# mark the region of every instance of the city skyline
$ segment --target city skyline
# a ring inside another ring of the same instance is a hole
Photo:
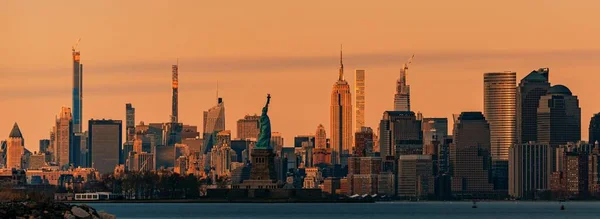
[[[235,40],[228,38],[211,37],[194,39],[202,32],[185,33],[197,23],[184,22],[184,16],[171,15],[197,3],[184,2],[168,6],[158,17],[170,18],[150,28],[148,21],[142,19],[162,9],[160,4],[139,6],[151,12],[126,23],[138,27],[126,32],[120,43],[112,39],[119,35],[109,34],[106,28],[124,16],[127,10],[110,10],[105,14],[96,11],[95,6],[109,7],[110,3],[98,5],[91,3],[79,5],[82,9],[75,12],[90,16],[74,22],[75,30],[64,31],[64,27],[57,24],[71,16],[60,15],[70,8],[61,9],[54,6],[39,15],[22,18],[17,15],[27,9],[34,13],[52,5],[3,2],[2,20],[16,21],[6,27],[9,33],[3,43],[10,42],[0,54],[0,105],[28,107],[5,108],[6,115],[0,118],[0,134],[9,132],[17,121],[27,143],[25,145],[31,151],[37,151],[37,140],[48,138],[56,113],[62,107],[72,107],[72,66],[70,64],[69,49],[79,36],[82,63],[86,64],[83,78],[84,101],[82,125],[88,131],[87,122],[90,119],[125,120],[123,104],[132,103],[136,107],[136,122],[169,122],[171,93],[170,88],[170,65],[180,58],[179,122],[200,126],[202,124],[202,111],[213,106],[217,79],[220,85],[220,93],[228,104],[226,127],[235,133],[235,122],[247,114],[258,114],[263,93],[270,92],[280,97],[272,106],[273,130],[282,133],[287,146],[296,135],[313,134],[318,123],[329,127],[328,111],[330,86],[337,76],[338,45],[344,43],[346,72],[363,69],[369,72],[366,126],[376,128],[382,112],[390,109],[399,71],[408,56],[414,52],[418,57],[410,67],[411,109],[427,117],[449,117],[463,111],[483,111],[482,73],[495,71],[516,71],[518,81],[532,70],[547,66],[552,70],[552,84],[564,84],[580,99],[582,139],[587,139],[589,118],[600,110],[600,106],[594,100],[599,99],[592,83],[600,77],[590,73],[600,68],[592,62],[600,55],[593,41],[599,34],[593,31],[593,21],[585,22],[585,14],[579,12],[588,8],[563,7],[562,3],[550,3],[539,9],[530,3],[514,8],[519,16],[531,11],[547,12],[543,17],[526,20],[510,19],[500,22],[509,15],[492,14],[491,18],[481,18],[498,26],[486,27],[477,23],[470,23],[481,29],[482,34],[469,32],[467,22],[459,18],[450,21],[463,21],[463,25],[455,30],[442,29],[430,30],[443,26],[432,21],[423,21],[426,28],[407,23],[408,35],[401,31],[358,26],[371,32],[349,37],[348,33],[356,33],[347,23],[353,23],[350,13],[341,16],[349,22],[327,17],[323,25],[316,25],[316,21],[304,21],[290,18],[294,25],[315,25],[298,29],[314,31],[307,40],[291,38],[300,45],[292,45],[286,34],[272,36],[281,40],[268,43],[263,48],[255,45],[263,37],[268,41],[267,33],[232,43]],[[275,23],[260,18],[256,30],[246,30],[244,25],[250,25],[236,18],[225,23],[243,33],[257,33]],[[576,34],[577,40],[549,29],[541,40],[538,33],[550,24],[568,24],[560,32]],[[393,24],[411,15],[398,15],[397,17],[376,16],[365,21]],[[414,43],[411,40],[444,30],[461,36],[430,37]],[[146,36],[157,31],[170,31],[186,37]],[[312,10],[319,17],[336,4],[327,3]],[[514,36],[495,37],[487,34],[513,30]],[[356,12],[361,4],[349,2],[345,9]],[[573,17],[553,17],[559,8]],[[212,26],[205,28],[214,33],[229,33]],[[371,6],[364,9],[371,13],[384,6]],[[421,3],[402,5],[408,8],[422,8]],[[466,10],[469,17],[483,12]],[[272,80],[260,81],[256,77],[272,77]],[[386,5],[395,10],[401,7],[392,3]],[[469,40],[480,39],[465,48]],[[17,19],[28,24],[18,27]],[[222,8],[224,5],[208,5],[206,7]],[[432,10],[440,12],[443,3]],[[277,16],[280,12],[272,12],[266,16]],[[125,26],[116,25],[115,28],[121,31]],[[347,77],[350,85],[354,84],[352,77]],[[127,2],[123,8],[134,7]],[[425,45],[439,39],[442,42]],[[49,16],[48,22],[40,17]],[[490,6],[475,5],[484,9]],[[342,26],[328,29],[339,23]],[[368,38],[375,36],[379,42]],[[302,88],[304,92],[289,87]],[[293,34],[299,30],[293,30],[287,33]],[[90,26],[99,26],[97,31]],[[323,38],[314,38],[325,33]],[[151,49],[142,48],[151,44]],[[295,116],[286,116],[292,111]],[[106,24],[99,24],[106,18]]]

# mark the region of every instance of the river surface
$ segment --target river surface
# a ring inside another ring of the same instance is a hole
[[[565,210],[560,210],[561,203],[555,202],[477,202],[477,208],[472,208],[472,202],[382,202],[380,203],[275,203],[271,204],[257,203],[86,203],[98,210],[102,210],[115,215],[119,218],[244,218],[251,219],[274,218],[281,219],[304,218],[325,218],[329,219],[372,218],[412,218],[475,219],[502,218],[518,219],[525,218],[555,219],[562,218],[568,219],[579,218],[600,218],[600,202],[564,202]]]

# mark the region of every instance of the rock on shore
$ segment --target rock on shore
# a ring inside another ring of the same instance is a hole
[[[98,212],[93,208],[84,204],[80,205],[72,205],[64,203],[54,202],[4,202],[0,204],[0,218],[53,218],[76,219],[82,218],[85,219],[112,219],[116,218],[115,216],[104,212]]]

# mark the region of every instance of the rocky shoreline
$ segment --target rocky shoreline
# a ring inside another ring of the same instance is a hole
[[[74,205],[58,202],[37,202],[27,201],[25,202],[6,202],[0,203],[0,218],[29,218],[33,219],[42,218],[53,218],[76,219],[82,218],[85,219],[113,219],[117,216],[100,211],[95,211],[97,210],[85,204],[79,205]]]

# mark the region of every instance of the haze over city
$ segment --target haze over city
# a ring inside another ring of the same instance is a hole
[[[433,2],[423,1],[380,1],[375,3],[360,1],[311,1],[292,4],[288,2],[272,1],[251,2],[233,1],[204,2],[200,1],[137,1],[131,2],[111,1],[93,2],[71,1],[65,3],[8,1],[0,3],[0,65],[0,104],[4,105],[0,122],[0,134],[8,136],[14,122],[18,122],[29,150],[37,151],[37,140],[47,138],[61,106],[72,106],[72,64],[71,47],[80,38],[81,61],[85,64],[83,83],[83,121],[100,118],[125,120],[124,105],[130,102],[136,106],[136,120],[147,122],[168,122],[171,108],[171,65],[179,61],[179,122],[201,126],[203,111],[215,105],[217,88],[226,105],[226,128],[236,133],[235,122],[247,114],[259,114],[267,92],[273,96],[270,112],[273,131],[282,133],[286,145],[290,145],[294,135],[314,133],[318,124],[329,127],[329,111],[331,87],[338,77],[339,47],[343,43],[345,75],[353,91],[355,69],[366,69],[366,126],[376,127],[384,110],[392,110],[396,82],[401,66],[411,55],[416,54],[407,78],[411,88],[411,109],[428,117],[450,117],[454,113],[483,110],[483,72],[516,71],[518,81],[534,69],[549,67],[551,84],[565,84],[580,99],[582,139],[587,139],[589,118],[600,110],[597,88],[600,52],[600,29],[594,16],[600,5],[594,1],[587,1],[583,4],[572,4],[566,1],[507,1],[500,3],[472,1]]]

